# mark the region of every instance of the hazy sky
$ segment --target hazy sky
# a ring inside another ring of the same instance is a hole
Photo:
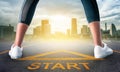
[[[63,15],[69,17],[76,17],[78,20],[78,27],[81,27],[82,24],[87,24],[86,17],[85,19],[84,11],[82,5],[81,0],[40,0],[37,7],[36,12],[34,16],[33,20],[30,27],[31,29],[40,24],[40,20],[44,18],[42,17],[57,15]],[[0,25],[6,25],[10,24],[16,27],[17,23],[18,23],[19,15],[22,5],[22,4],[24,0],[0,0]],[[108,22],[108,24],[111,24],[111,22],[115,23],[117,26],[118,24],[117,29],[120,25],[120,0],[97,0],[99,8],[101,19],[101,23]],[[102,26],[104,25],[102,24],[101,24]]]

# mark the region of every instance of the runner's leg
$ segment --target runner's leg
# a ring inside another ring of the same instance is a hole
[[[89,25],[93,38],[94,43],[95,47],[96,45],[103,46],[101,37],[100,24],[100,19],[99,12],[96,0],[82,0],[82,2],[85,12]]]
[[[20,16],[20,21],[17,26],[16,36],[15,39],[14,46],[21,46],[25,33],[27,29],[30,24],[34,14],[37,4],[39,0],[25,0],[25,2],[24,2],[22,10]]]

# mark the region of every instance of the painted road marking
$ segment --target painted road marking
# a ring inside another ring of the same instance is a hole
[[[116,50],[113,50],[113,52],[120,53],[120,51]]]
[[[69,62],[62,64],[64,63],[58,63],[60,62],[55,63],[51,62],[45,62],[43,63],[39,62],[35,62],[31,64],[27,67],[27,69],[32,71],[35,70],[41,69],[43,67],[44,70],[49,70],[47,69],[53,70],[58,69],[65,70],[69,70],[73,69],[80,70],[83,68],[86,70],[90,70],[89,63],[86,62],[80,63]]]
[[[5,51],[1,51],[0,54],[1,55],[9,52],[9,50],[3,50]],[[116,50],[113,50],[113,52],[120,53],[120,51]]]
[[[3,50],[5,51],[1,51],[0,54],[1,55],[9,52],[9,50]]]
[[[95,58],[92,56],[88,55],[76,52],[64,50],[61,50],[57,51],[48,52],[40,54],[39,54],[32,56],[30,56],[18,59],[19,60],[105,60],[101,58],[97,59],[99,58]],[[58,53],[66,53],[76,55],[82,57],[84,58],[39,58],[42,57],[53,54],[57,54]]]
[[[9,50],[3,50],[5,51],[1,51],[0,54],[1,55],[9,52]],[[24,48],[31,46],[33,46],[33,44],[31,45],[24,46]]]

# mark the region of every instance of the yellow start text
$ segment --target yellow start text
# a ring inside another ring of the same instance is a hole
[[[34,70],[43,69],[47,70],[48,69],[53,70],[57,69],[68,70],[74,69],[81,70],[81,67],[85,69],[86,70],[90,70],[89,63],[79,63],[69,62],[62,64],[64,63],[57,63],[47,62],[43,63],[37,62],[35,62],[31,64],[26,68],[29,70]]]

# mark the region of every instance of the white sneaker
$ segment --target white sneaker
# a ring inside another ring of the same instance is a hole
[[[106,45],[108,44],[103,43],[104,45],[104,47],[99,46],[95,46],[94,50],[94,54],[95,58],[103,58],[112,54],[113,54],[113,50]]]
[[[18,46],[13,47],[13,46],[12,44],[11,49],[9,52],[9,57],[10,55],[11,59],[17,59],[21,57],[22,55],[23,48],[21,48]]]

